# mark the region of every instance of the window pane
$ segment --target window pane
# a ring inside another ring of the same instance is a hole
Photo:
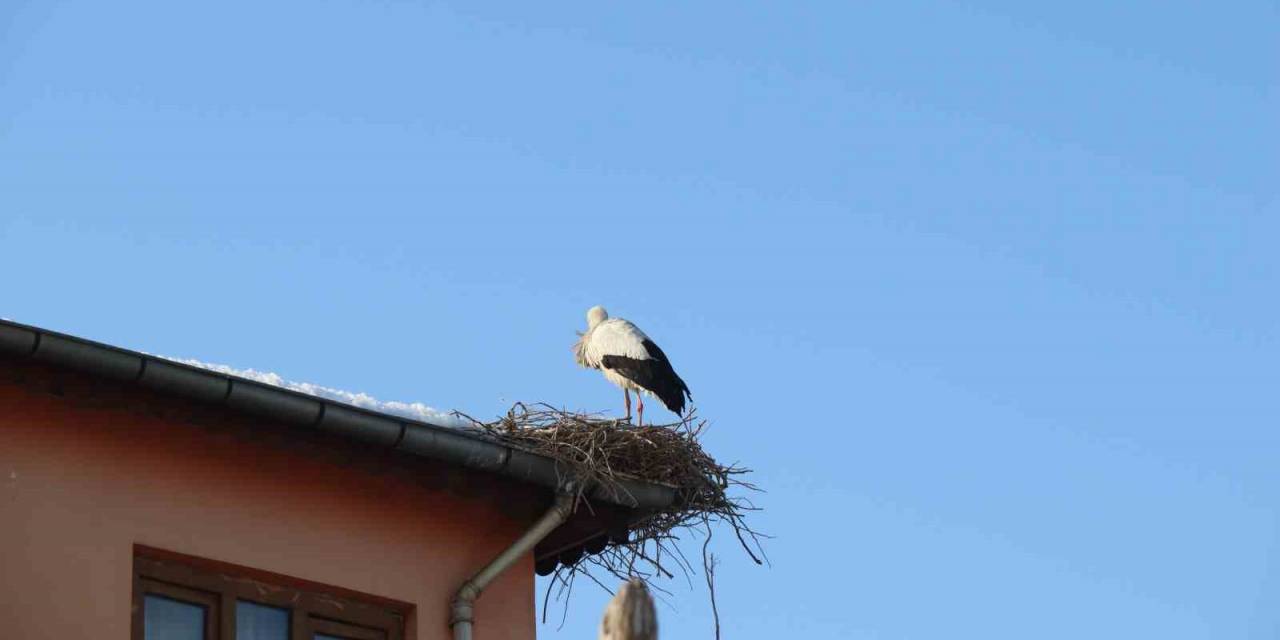
[[[289,611],[285,609],[263,605],[245,600],[238,600],[236,606],[236,640],[289,640]]]
[[[387,640],[387,634],[384,629],[366,627],[329,620],[313,616],[309,619],[312,633],[311,640]]]
[[[146,640],[204,640],[203,636],[206,612],[203,606],[191,604],[147,593],[144,598],[144,636]]]

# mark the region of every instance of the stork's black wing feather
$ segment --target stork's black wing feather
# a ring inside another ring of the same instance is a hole
[[[660,361],[670,363],[664,352],[651,340],[646,338],[642,343],[642,345],[651,358]]]
[[[691,393],[685,383],[675,372],[666,356],[658,346],[650,340],[644,340],[643,344],[650,359],[639,359],[614,355],[604,355],[601,360],[602,367],[613,370],[657,396],[670,411],[682,415],[684,411],[686,395],[691,400]]]

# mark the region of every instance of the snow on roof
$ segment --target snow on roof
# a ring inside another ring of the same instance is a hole
[[[273,372],[265,372],[252,369],[237,369],[226,365],[203,362],[199,360],[158,356],[165,359],[227,375],[234,376],[377,412],[451,428],[462,428],[473,426],[468,420],[419,402],[382,401],[362,392],[355,393],[305,382],[290,381]]]

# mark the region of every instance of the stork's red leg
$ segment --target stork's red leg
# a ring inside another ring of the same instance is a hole
[[[638,426],[643,426],[643,413],[644,407],[642,394],[638,392],[637,394],[638,408]]]
[[[628,389],[624,388],[624,396],[626,411],[626,416],[625,420],[630,421],[631,417],[631,404],[630,397]]]

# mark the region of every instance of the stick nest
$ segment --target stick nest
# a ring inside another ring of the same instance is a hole
[[[641,426],[596,415],[573,413],[542,404],[529,406],[518,402],[503,418],[492,422],[471,421],[488,435],[508,445],[557,460],[570,472],[581,495],[597,485],[626,494],[617,484],[624,478],[673,487],[678,497],[671,506],[648,513],[630,527],[628,542],[610,544],[601,554],[585,554],[575,564],[559,566],[548,589],[560,584],[559,596],[569,597],[575,577],[585,576],[608,590],[599,578],[610,576],[622,580],[640,578],[657,591],[669,593],[653,584],[653,577],[673,578],[678,571],[688,578],[696,572],[681,548],[682,537],[700,537],[703,570],[714,606],[713,574],[717,559],[707,552],[714,526],[721,524],[731,529],[746,554],[757,564],[763,564],[762,535],[748,527],[745,515],[758,509],[746,495],[760,490],[742,478],[751,471],[735,464],[723,465],[704,451],[699,440],[708,424],[691,413],[676,424]]]

